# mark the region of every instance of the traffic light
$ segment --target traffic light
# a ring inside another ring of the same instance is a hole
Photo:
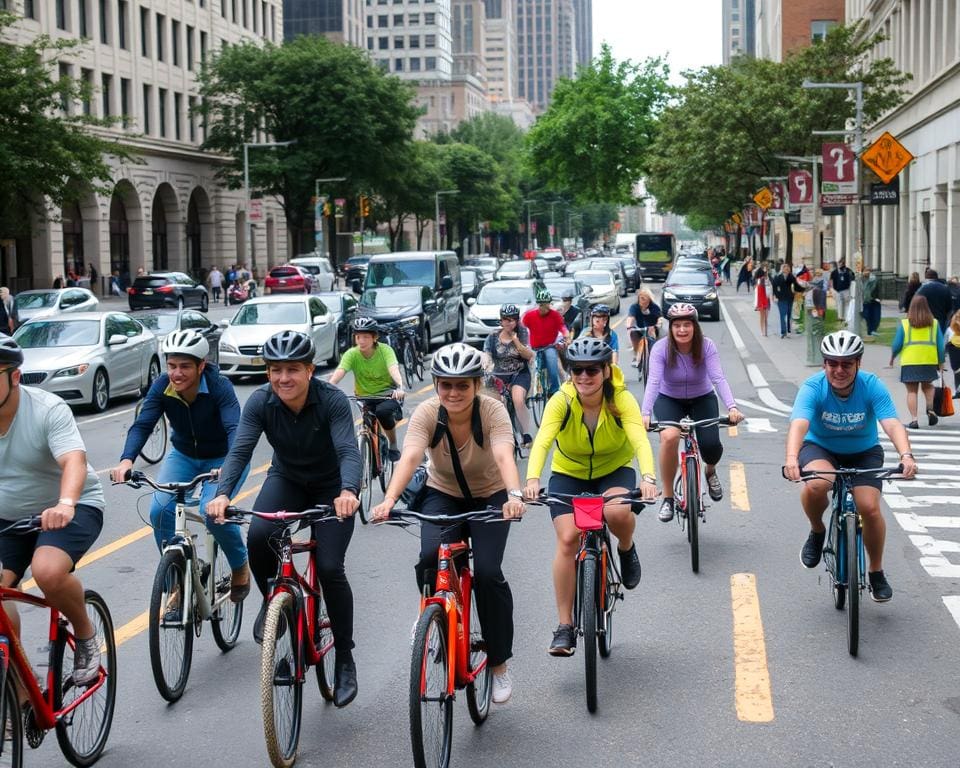
[[[333,214],[333,204],[330,202],[325,202],[323,208],[323,214],[326,218]]]
[[[361,217],[366,218],[370,216],[370,201],[369,197],[361,195],[359,198],[359,203],[360,213]]]

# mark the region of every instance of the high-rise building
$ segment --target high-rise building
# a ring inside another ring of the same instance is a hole
[[[76,3],[54,0],[48,3],[15,3],[14,10],[23,17],[8,33],[9,41],[21,44],[44,33],[54,39],[86,39],[84,44],[65,53],[58,65],[59,75],[85,80],[96,92],[88,101],[64,104],[65,111],[118,120],[106,130],[139,155],[137,164],[106,158],[113,171],[112,190],[101,194],[79,179],[80,199],[57,210],[49,208],[45,218],[25,211],[30,220],[30,234],[0,234],[0,282],[15,291],[35,286],[48,287],[57,276],[72,271],[82,274],[89,263],[105,278],[114,270],[127,278],[139,268],[179,270],[201,276],[214,264],[246,263],[261,270],[287,254],[286,229],[282,209],[271,197],[263,200],[264,219],[254,226],[252,246],[247,243],[243,193],[225,189],[214,178],[223,158],[199,152],[207,130],[193,110],[200,104],[196,76],[203,62],[225,46],[243,41],[281,42],[283,18],[282,0],[153,0],[145,5],[126,0]],[[102,291],[106,282],[93,286]]]
[[[536,117],[528,102],[518,95],[518,60],[516,14],[518,0],[485,0],[485,52],[487,79],[487,97],[492,111],[509,117],[521,128],[530,128]]]
[[[734,56],[741,55],[753,56],[756,48],[755,31],[755,0],[722,0],[722,11],[723,64],[727,65]]]
[[[558,79],[573,76],[577,59],[575,19],[573,0],[518,0],[517,8],[518,64],[518,88],[521,97],[526,99],[537,112],[547,108],[554,87]]]
[[[825,36],[829,29],[843,22],[845,0],[755,0],[755,47],[753,52],[755,56],[780,62],[787,54]]]
[[[336,42],[350,44],[361,48],[364,43],[364,0],[283,0],[283,14],[284,40],[288,41],[299,35],[321,34]]]
[[[592,0],[573,0],[576,30],[576,49],[577,55],[576,64],[581,65],[588,65],[593,59],[592,37],[593,33],[592,20]]]

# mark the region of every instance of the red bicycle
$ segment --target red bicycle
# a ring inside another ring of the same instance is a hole
[[[24,737],[31,748],[39,748],[47,731],[55,729],[60,748],[69,762],[77,766],[90,766],[99,759],[109,735],[115,706],[117,658],[112,618],[103,597],[91,590],[85,590],[85,604],[101,648],[101,666],[97,678],[91,684],[77,685],[72,680],[73,657],[76,641],[66,619],[42,597],[31,595],[12,588],[0,587],[0,608],[3,602],[16,602],[49,610],[49,630],[50,657],[44,691],[35,676],[22,645],[5,610],[0,610],[0,727],[0,757],[5,765],[22,766]],[[28,533],[40,530],[40,517],[36,516],[5,527],[3,533]],[[21,706],[20,691],[26,695],[27,701]]]
[[[326,702],[334,700],[334,643],[332,629],[318,579],[315,561],[315,540],[293,542],[291,528],[293,523],[338,521],[332,506],[319,506],[299,512],[282,511],[267,513],[227,507],[227,517],[255,516],[265,520],[287,523],[280,537],[280,566],[267,600],[261,654],[261,704],[267,750],[272,764],[278,768],[290,768],[297,758],[302,712],[302,689],[309,667],[315,666],[320,694]],[[293,562],[293,556],[299,553],[310,553],[305,575],[300,573]]]

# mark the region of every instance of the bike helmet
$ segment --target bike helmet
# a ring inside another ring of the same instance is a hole
[[[611,315],[611,311],[610,307],[604,304],[597,304],[592,307],[591,312],[591,316],[605,316],[609,317]]]
[[[677,319],[691,319],[698,322],[698,310],[692,304],[680,302],[672,305],[667,312],[667,318],[669,322]]]
[[[551,293],[547,288],[541,288],[536,291],[535,299],[537,304],[547,303],[551,303],[553,301],[553,297]]]
[[[22,348],[11,338],[7,337],[0,340],[0,365],[9,365],[15,368],[19,367],[23,364],[24,358]]]
[[[568,288],[563,290],[561,294],[561,299],[566,300],[570,300],[572,301],[575,297],[575,292],[571,289]]]
[[[199,362],[204,360],[209,353],[209,343],[200,333],[194,330],[182,330],[169,333],[164,339],[160,351],[166,356],[186,356],[194,358]]]
[[[864,344],[860,337],[856,334],[846,330],[839,330],[824,337],[820,346],[821,353],[825,357],[836,359],[845,358],[860,358],[864,351]]]
[[[305,334],[297,331],[285,330],[271,336],[263,346],[262,356],[265,362],[296,362],[313,363],[315,355],[315,349],[312,339]]]
[[[352,327],[354,333],[366,333],[379,334],[380,329],[376,320],[371,317],[357,317],[353,320]]]
[[[612,358],[613,350],[604,340],[594,337],[585,336],[574,340],[567,349],[566,354],[569,363],[608,363]]]
[[[500,319],[506,318],[519,319],[520,313],[519,308],[514,304],[503,304],[500,308]]]
[[[451,378],[474,378],[483,376],[482,355],[478,350],[466,344],[458,342],[444,346],[434,354],[430,372],[434,377]]]

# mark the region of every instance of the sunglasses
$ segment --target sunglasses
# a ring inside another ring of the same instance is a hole
[[[856,365],[855,361],[825,360],[825,364],[828,368],[833,369],[839,368],[845,371],[854,369]]]
[[[570,373],[574,376],[583,375],[585,374],[591,377],[601,374],[602,368],[598,366],[573,366]]]

